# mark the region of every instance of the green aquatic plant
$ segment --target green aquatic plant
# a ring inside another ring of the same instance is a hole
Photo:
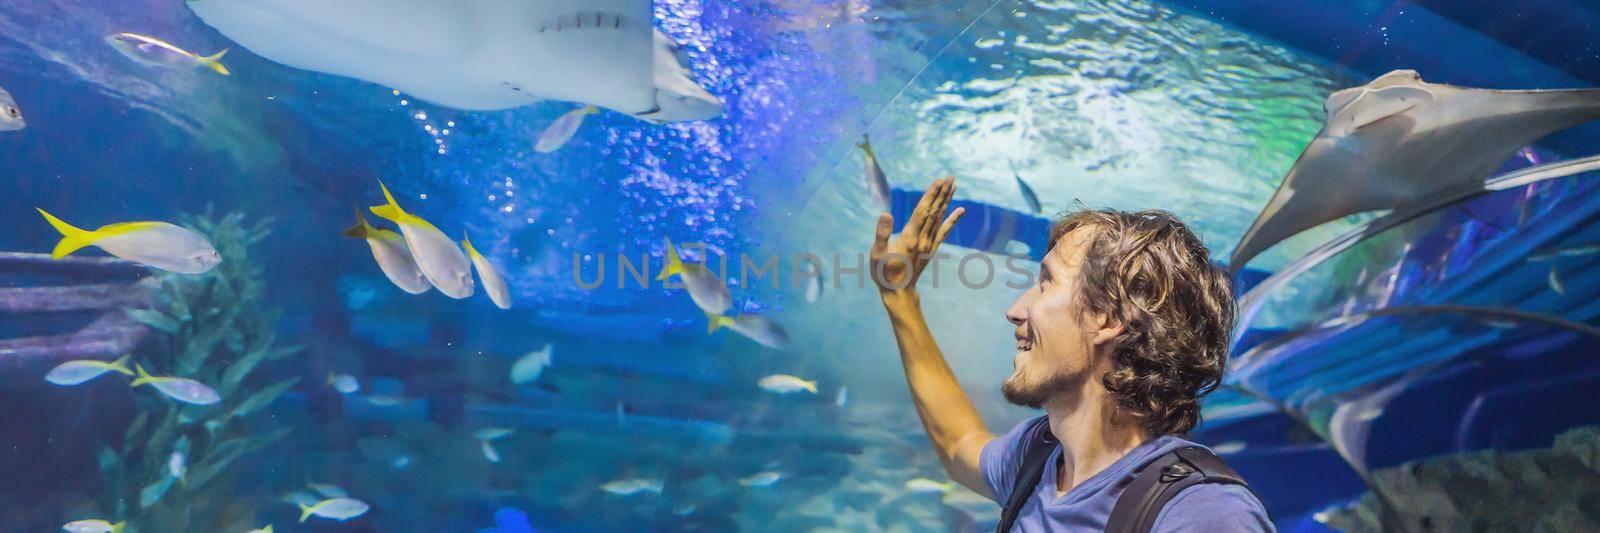
[[[269,218],[247,225],[241,213],[215,217],[209,213],[184,219],[183,224],[206,236],[221,254],[222,262],[212,271],[199,275],[162,274],[149,309],[129,308],[124,311],[156,332],[133,358],[152,373],[194,379],[214,389],[222,400],[210,405],[182,404],[142,387],[133,392],[137,413],[120,440],[104,443],[97,455],[104,488],[100,510],[128,523],[126,533],[180,531],[242,531],[254,528],[256,504],[233,483],[240,458],[288,436],[289,428],[262,432],[259,418],[264,409],[298,381],[298,377],[273,381],[259,371],[263,364],[287,358],[299,352],[301,347],[280,345],[273,329],[279,314],[263,307],[263,267],[249,259],[248,249],[269,235]]]

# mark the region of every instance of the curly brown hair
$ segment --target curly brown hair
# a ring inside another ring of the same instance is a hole
[[[1091,209],[1067,213],[1052,225],[1049,242],[1052,247],[1064,236],[1080,228],[1093,232],[1081,239],[1086,243],[1075,296],[1080,309],[1118,319],[1125,329],[1114,341],[1115,367],[1102,378],[1103,385],[1140,425],[1154,435],[1184,435],[1200,422],[1199,399],[1217,388],[1223,375],[1235,313],[1230,277],[1212,261],[1200,238],[1172,213],[1156,210],[1130,212],[1110,209]]]

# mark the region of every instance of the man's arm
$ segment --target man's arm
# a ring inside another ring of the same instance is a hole
[[[917,279],[964,210],[959,208],[948,216],[944,215],[955,188],[953,177],[935,181],[922,197],[901,233],[891,241],[893,218],[887,212],[880,215],[871,255],[874,279],[877,283],[895,335],[910,391],[919,416],[947,474],[953,480],[991,499],[996,498],[981,473],[980,456],[984,445],[994,439],[945,360],[925,320],[915,286]],[[943,224],[935,223],[942,217]]]

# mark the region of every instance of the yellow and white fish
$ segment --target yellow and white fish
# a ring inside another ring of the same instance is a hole
[[[656,278],[657,281],[665,280],[672,275],[679,275],[692,300],[704,313],[714,316],[723,314],[732,304],[730,291],[725,281],[705,265],[694,263],[685,264],[680,259],[671,240],[666,239],[666,264]]]
[[[143,369],[141,365],[135,364],[137,376],[129,386],[136,387],[143,385],[150,385],[164,395],[177,401],[198,405],[207,405],[215,403],[221,400],[217,392],[212,388],[192,379],[167,376],[152,376]]]
[[[498,270],[483,256],[475,249],[468,238],[464,238],[461,242],[471,261],[486,292],[494,304],[501,309],[509,309],[512,304],[510,292]]]
[[[783,474],[773,471],[763,471],[741,479],[739,482],[741,486],[754,487],[764,487],[773,485],[784,478]]]
[[[404,238],[396,232],[371,226],[358,209],[357,213],[358,223],[344,232],[344,236],[364,239],[369,246],[376,261],[387,278],[395,285],[410,294],[420,294],[429,290],[431,285],[418,266]]]
[[[202,66],[209,68],[224,76],[231,73],[218,60],[229,51],[225,49],[210,56],[200,56],[159,39],[144,35],[132,33],[116,33],[105,37],[105,41],[112,47],[127,57],[145,66],[176,68],[192,68]]]
[[[758,383],[759,387],[769,392],[784,394],[806,391],[813,394],[817,393],[816,381],[808,381],[795,376],[783,374],[775,374],[761,378]]]
[[[350,498],[341,497],[323,500],[312,505],[298,505],[301,510],[300,522],[305,522],[309,517],[314,516],[340,521],[346,521],[366,513],[371,508],[368,504],[362,501]]]
[[[112,523],[101,519],[90,519],[70,522],[62,526],[62,531],[70,533],[120,533],[125,526],[125,522]]]
[[[426,278],[445,295],[457,299],[469,297],[474,293],[470,261],[451,239],[429,222],[415,215],[405,212],[397,203],[386,187],[380,182],[387,204],[369,208],[372,213],[397,224],[418,266]]]
[[[248,531],[245,533],[273,533],[273,526],[269,524],[269,525],[253,530]]]
[[[782,349],[790,345],[790,338],[785,329],[778,323],[766,317],[758,315],[741,315],[737,317],[715,316],[709,316],[708,333],[714,332],[722,327],[726,327],[764,346],[775,349]]]
[[[63,237],[52,251],[52,257],[58,259],[86,246],[94,245],[117,257],[147,266],[184,274],[199,274],[209,271],[221,261],[220,254],[208,241],[193,231],[170,223],[141,221],[110,224],[91,231],[77,228],[42,210],[36,208]]]
[[[641,493],[660,493],[663,488],[663,484],[660,480],[637,478],[610,481],[599,486],[601,490],[613,494],[624,496],[628,496]]]
[[[56,385],[68,386],[80,384],[96,378],[108,372],[116,372],[131,376],[135,374],[127,365],[130,357],[126,355],[112,362],[92,360],[76,360],[64,362],[51,370],[45,378],[49,382]]]
[[[539,350],[524,355],[513,364],[510,371],[510,378],[513,383],[519,385],[535,381],[552,362],[553,354],[553,345],[548,343]]]
[[[598,113],[598,108],[591,104],[582,108],[565,113],[539,134],[534,150],[540,153],[548,153],[558,150],[568,142],[575,134],[582,124],[587,115]]]
[[[956,485],[952,482],[940,482],[925,478],[918,478],[907,481],[904,485],[904,488],[914,493],[945,493],[954,489]]]

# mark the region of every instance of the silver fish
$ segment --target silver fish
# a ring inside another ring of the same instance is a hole
[[[0,131],[14,131],[23,129],[26,125],[24,118],[19,108],[14,99],[9,92],[0,87]]]
[[[540,153],[548,153],[556,151],[565,145],[575,134],[582,124],[587,115],[598,113],[598,109],[592,104],[581,108],[565,113],[539,134],[534,150]]]
[[[669,238],[666,242],[666,264],[656,278],[657,281],[665,280],[672,275],[679,275],[690,297],[703,312],[709,315],[720,315],[732,306],[731,294],[725,281],[713,271],[704,265],[696,263],[685,263],[681,261],[672,243]]]
[[[211,56],[200,56],[159,39],[145,35],[130,33],[117,33],[105,37],[105,42],[128,58],[145,66],[175,68],[190,68],[202,66],[209,68],[223,75],[229,75],[229,71],[218,61],[229,50],[225,49]]]
[[[880,166],[867,134],[863,134],[860,141],[857,145],[865,154],[865,168],[864,175],[868,188],[876,202],[878,202],[883,211],[891,211],[892,203],[891,189],[886,176]]]

